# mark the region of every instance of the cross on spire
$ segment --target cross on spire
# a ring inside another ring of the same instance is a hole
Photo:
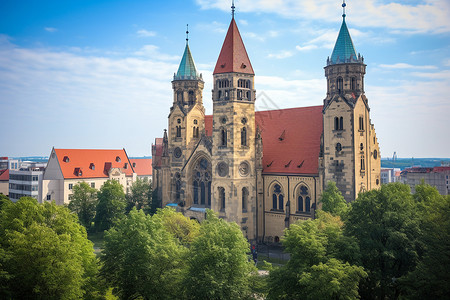
[[[187,26],[186,35],[186,44],[188,44],[189,37],[188,36],[189,32],[188,28],[188,24],[185,26]]]
[[[231,5],[232,13],[232,17],[234,20],[235,9],[234,0],[232,0],[232,7]]]
[[[343,7],[343,13],[342,17],[345,18],[346,17],[345,10],[346,5],[345,0],[343,0],[342,9]]]

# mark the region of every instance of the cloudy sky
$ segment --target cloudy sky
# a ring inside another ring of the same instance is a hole
[[[171,80],[178,67],[185,44],[186,23],[190,25],[189,43],[197,66],[205,79],[204,102],[208,114],[212,113],[211,93],[212,72],[231,18],[230,0],[179,0],[173,1],[131,0],[1,0],[0,8],[0,156],[49,155],[52,147],[61,148],[125,148],[129,156],[150,156],[153,139],[162,136],[172,100]],[[357,52],[364,56],[367,67],[365,87],[383,157],[391,157],[395,150],[399,157],[450,157],[450,0],[347,0],[347,23]],[[341,0],[236,0],[236,19],[255,72],[257,93],[267,97],[256,104],[258,110],[321,105],[326,93],[326,85],[323,68],[332,51],[342,20]]]

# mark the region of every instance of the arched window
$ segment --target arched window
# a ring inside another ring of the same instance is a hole
[[[243,188],[242,189],[242,211],[245,212],[247,211],[248,199],[249,193],[247,188],[245,187]]]
[[[336,151],[338,152],[342,151],[342,145],[339,143],[337,143],[336,146]]]
[[[284,196],[282,192],[281,186],[279,184],[275,184],[273,188],[272,196],[273,204],[273,210],[283,210],[284,208]]]
[[[181,183],[180,176],[178,173],[175,178],[176,178],[175,185],[175,196],[176,202],[179,202],[181,199]]]
[[[183,101],[183,93],[182,91],[178,91],[177,94],[177,101],[178,103],[182,103]]]
[[[360,150],[363,151],[364,151],[364,144],[362,143],[360,143]]]
[[[298,199],[297,206],[297,212],[310,212],[311,204],[310,202],[311,196],[309,188],[305,185],[302,184],[297,190],[297,201]]]
[[[176,127],[176,137],[181,137],[181,125],[177,126]]]
[[[218,93],[218,99],[220,99],[222,95],[222,91],[219,90]]]
[[[343,130],[343,117],[340,117],[339,122],[339,130]]]
[[[356,88],[356,79],[357,78],[353,77],[352,76],[350,84],[351,90],[355,90]]]
[[[193,170],[192,181],[193,179],[193,200],[194,204],[199,204],[205,206],[207,200],[207,205],[210,206],[211,204],[211,165],[209,161],[205,158],[201,158]]]
[[[364,156],[361,156],[361,171],[365,171],[365,160]]]
[[[247,131],[245,127],[243,127],[241,131],[241,146],[247,146]]]
[[[305,210],[306,212],[310,212],[311,205],[310,202],[310,197],[306,197],[305,200]]]
[[[242,100],[242,97],[243,91],[239,89],[237,91],[237,98],[238,100]]]
[[[361,115],[359,118],[359,129],[360,131],[364,131],[364,119]]]
[[[300,212],[304,211],[303,203],[304,200],[302,196],[298,196],[298,211]]]
[[[339,119],[340,118],[336,117],[334,119],[334,130],[339,130]]]
[[[251,93],[252,92],[248,91],[246,93],[246,98],[247,100],[251,100]]]
[[[218,189],[219,197],[220,210],[222,211],[225,210],[225,189],[223,187],[219,187]]]
[[[189,91],[188,97],[189,101],[189,105],[193,105],[195,102],[195,98],[194,93],[193,91]]]
[[[373,156],[375,160],[378,158],[378,154],[377,150],[374,150]]]
[[[226,147],[227,145],[227,133],[226,129],[222,128],[221,131],[221,146]]]
[[[338,77],[336,81],[336,84],[338,93],[341,93],[343,90],[343,79],[340,77]]]

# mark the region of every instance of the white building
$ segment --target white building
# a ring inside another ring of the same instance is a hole
[[[20,166],[20,169],[11,169],[9,172],[9,198],[14,202],[15,202],[22,197],[33,197],[39,201],[42,197],[42,180],[45,167],[45,164],[41,163],[25,163]]]
[[[381,184],[385,184],[399,181],[399,178],[401,170],[400,168],[382,168],[381,171]]]

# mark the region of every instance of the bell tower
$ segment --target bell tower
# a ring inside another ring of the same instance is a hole
[[[204,86],[202,75],[198,73],[189,47],[188,28],[186,31],[186,44],[183,56],[179,66],[178,71],[174,75],[172,83],[173,93],[173,104],[170,110],[168,124],[168,155],[170,159],[171,181],[170,185],[166,184],[167,188],[171,190],[168,193],[171,202],[180,203],[184,201],[184,176],[181,171],[182,167],[193,151],[201,136],[205,131],[204,118],[205,120],[205,110],[203,104],[202,94]]]
[[[255,132],[255,103],[254,72],[234,17],[234,4],[232,10],[232,18],[219,56],[213,74],[214,81],[212,94],[213,104],[213,130],[212,167],[213,179],[212,189],[213,199],[211,207],[214,211],[219,212],[219,216],[229,221],[234,221],[241,226],[243,233],[251,240],[256,238],[256,215],[255,211],[256,201]]]
[[[343,5],[343,19],[339,34],[331,56],[327,60],[327,64],[325,68],[325,76],[327,80],[327,94],[324,100],[323,117],[324,132],[323,137],[323,160],[324,186],[329,181],[334,181],[348,202],[355,200],[360,192],[379,187],[380,181],[380,165],[379,148],[374,127],[370,119],[370,107],[364,91],[364,77],[366,70],[363,57],[359,54],[357,55],[345,20],[346,16],[345,12],[346,4],[344,0]]]

